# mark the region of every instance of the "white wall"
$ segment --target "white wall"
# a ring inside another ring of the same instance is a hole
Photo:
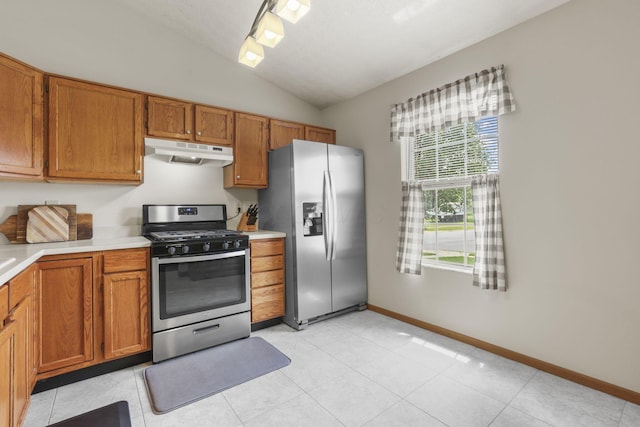
[[[638,53],[640,2],[633,0],[576,0],[458,53],[323,112],[328,125],[337,129],[338,143],[364,149],[366,162],[369,303],[425,321],[639,392],[640,392],[640,280],[637,273],[640,238],[637,216],[640,211],[640,184],[638,114],[640,59]],[[424,267],[422,276],[400,275],[394,270],[400,201],[400,146],[389,143],[390,105],[479,70],[503,63],[518,106],[517,112],[500,117],[501,191],[509,289],[506,293],[476,290],[467,274]]]
[[[179,35],[151,22],[117,2],[93,0],[3,0],[0,6],[0,51],[47,72],[173,97],[300,122],[322,125],[319,110],[269,83],[256,77],[248,67],[224,59]],[[145,158],[145,183],[138,187],[103,185],[79,185],[0,182],[0,221],[15,213],[17,205],[42,203],[46,200],[58,200],[64,203],[77,203],[79,212],[93,213],[95,229],[132,225],[136,231],[141,219],[141,204],[147,203],[228,203],[229,210],[257,201],[257,192],[253,190],[237,190],[225,191],[222,187],[222,169],[171,165]],[[0,234],[0,243],[6,241]]]

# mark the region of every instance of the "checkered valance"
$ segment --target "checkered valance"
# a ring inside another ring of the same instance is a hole
[[[407,101],[393,106],[391,113],[391,142],[398,142],[403,137],[412,137],[433,132],[451,126],[467,122],[472,122],[489,115],[499,115],[515,111],[515,104],[511,92],[504,76],[504,66],[500,65],[468,76],[464,78],[429,91]]]

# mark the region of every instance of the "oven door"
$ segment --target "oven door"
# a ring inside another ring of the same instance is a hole
[[[193,256],[160,258],[156,257],[151,258],[152,300],[152,332],[157,332],[250,310],[250,264],[249,249],[237,251]]]

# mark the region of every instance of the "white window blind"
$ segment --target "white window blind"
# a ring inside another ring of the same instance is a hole
[[[428,134],[417,136],[408,151],[409,180],[437,184],[451,184],[463,182],[470,182],[471,177],[478,174],[495,173],[499,172],[498,145],[498,121],[496,116],[489,116],[472,123],[465,123],[453,126]]]

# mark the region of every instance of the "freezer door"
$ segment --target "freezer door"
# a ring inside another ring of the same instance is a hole
[[[332,270],[332,311],[336,311],[359,304],[365,303],[367,299],[366,262],[366,234],[364,182],[364,162],[362,150],[342,146],[328,145],[328,156],[329,170],[335,194],[335,210],[336,218],[331,218],[335,239],[333,243]]]
[[[327,261],[325,241],[326,234],[323,200],[323,184],[325,172],[327,168],[327,148],[326,144],[294,140],[293,144],[294,206],[295,254],[296,262],[295,269],[297,295],[295,320],[299,322],[332,312],[331,299],[331,264]]]

